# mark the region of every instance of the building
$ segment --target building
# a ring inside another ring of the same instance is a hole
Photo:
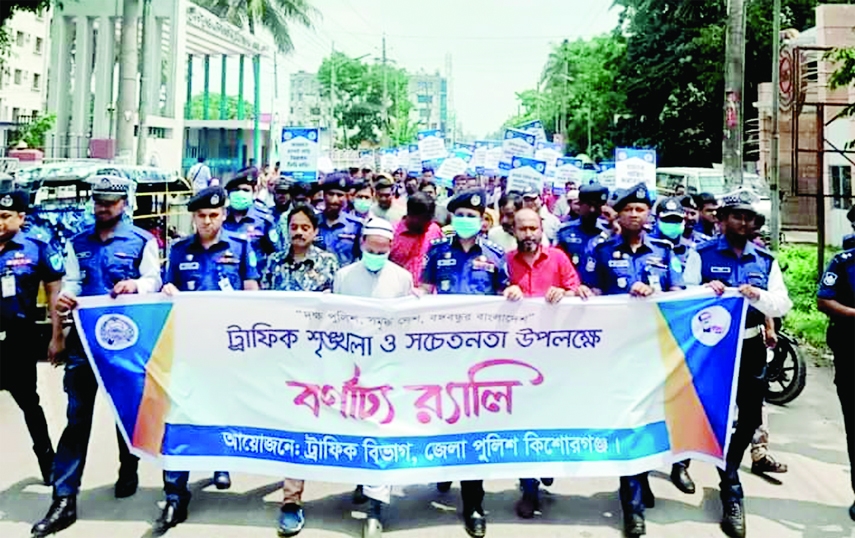
[[[11,40],[9,53],[0,72],[0,156],[2,156],[15,135],[18,128],[43,113],[45,109],[47,70],[48,65],[50,14],[42,12],[36,14],[25,11],[19,11],[6,23],[5,28],[8,32]]]
[[[447,133],[450,126],[448,120],[448,83],[446,78],[437,73],[431,75],[421,72],[417,74],[411,74],[409,80],[408,95],[409,99],[415,106],[411,113],[411,120],[416,122],[420,130],[429,130],[438,129]]]
[[[855,86],[832,89],[828,81],[835,68],[834,64],[823,59],[828,50],[845,47],[855,47],[855,5],[826,4],[816,7],[816,27],[800,33],[793,31],[785,32],[780,58],[781,72],[779,94],[780,98],[779,133],[780,186],[784,197],[780,211],[784,229],[824,233],[825,243],[838,245],[842,236],[851,230],[845,214],[853,202],[852,176],[855,165],[855,150],[850,146],[855,137],[855,119],[844,112],[855,102]],[[772,130],[771,114],[772,88],[769,83],[760,85],[758,102],[754,104],[759,110],[760,173],[768,177]]]
[[[289,115],[287,122],[289,126],[316,127],[326,126],[326,119],[324,115],[325,107],[321,95],[321,86],[316,74],[302,71],[290,75]]]

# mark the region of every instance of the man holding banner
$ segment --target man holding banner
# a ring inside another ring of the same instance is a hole
[[[162,291],[169,297],[181,292],[204,291],[258,290],[259,273],[256,254],[248,241],[222,230],[225,214],[226,191],[219,187],[210,187],[199,192],[188,201],[187,208],[192,213],[195,234],[177,241],[171,248],[166,271],[166,281]],[[160,535],[187,519],[187,509],[191,496],[188,486],[189,471],[163,471],[163,479],[166,502],[160,517],[155,523],[153,533]],[[217,489],[228,489],[231,484],[229,473],[222,471],[216,471],[213,481]]]
[[[62,290],[56,305],[60,312],[76,308],[78,296],[110,295],[155,293],[161,289],[161,279],[157,243],[149,233],[123,221],[130,185],[129,181],[113,176],[94,177],[92,193],[95,210],[95,223],[70,240],[65,263],[66,271]],[[67,345],[67,359],[63,384],[68,397],[67,424],[58,444],[53,473],[53,502],[45,517],[31,528],[33,536],[42,537],[55,533],[73,524],[77,520],[76,501],[87,454],[98,384],[77,331],[73,327]],[[119,432],[120,470],[114,493],[117,498],[129,497],[136,493],[138,458],[131,454],[125,440],[134,432]],[[116,319],[112,325],[102,327],[101,334],[123,330],[122,320]]]

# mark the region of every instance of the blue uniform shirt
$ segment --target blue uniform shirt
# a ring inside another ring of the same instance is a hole
[[[239,238],[247,240],[255,250],[257,257],[261,260],[276,250],[275,246],[279,241],[279,230],[274,224],[271,214],[263,212],[254,205],[248,209],[246,214],[239,222],[235,219],[233,211],[229,210],[222,229],[233,233]]]
[[[847,307],[855,308],[855,249],[850,249],[836,255],[828,265],[820,281],[817,297],[821,299],[834,300]],[[827,337],[829,345],[833,350],[848,343],[848,348],[853,347],[853,334],[855,334],[855,319],[844,317],[832,316],[828,328]],[[847,359],[851,362],[851,354]],[[847,382],[852,382],[850,377]],[[850,364],[849,369],[853,369]]]
[[[720,281],[729,287],[737,287],[743,284],[748,284],[754,287],[765,290],[769,290],[769,278],[774,260],[774,256],[766,250],[748,241],[743,251],[741,258],[737,258],[725,236],[721,235],[716,238],[700,245],[696,249],[701,259],[701,283],[707,283],[713,281]],[[746,318],[746,327],[753,327],[763,324],[765,320],[765,316],[753,306],[749,306]]]
[[[172,245],[169,255],[165,281],[172,284],[182,291],[242,290],[244,281],[260,279],[257,256],[246,239],[242,239],[229,232],[221,231],[218,241],[207,250],[202,247],[196,234],[181,239]]]
[[[683,267],[685,267],[689,252],[695,248],[696,244],[689,239],[686,238],[681,235],[679,238],[679,242],[675,245],[673,240],[660,232],[657,228],[650,234],[652,238],[670,243],[672,246],[673,253],[677,256]]]
[[[79,267],[80,289],[78,295],[83,296],[108,295],[119,281],[139,279],[141,275],[140,268],[146,244],[154,238],[146,231],[122,221],[117,226],[112,237],[103,242],[99,238],[93,225],[71,239],[71,245]]]
[[[498,245],[480,237],[468,252],[464,251],[456,235],[434,240],[428,252],[422,279],[422,282],[435,286],[437,294],[498,295],[509,285],[509,277],[503,249]]]
[[[572,262],[575,267],[579,268],[580,262],[585,261],[589,253],[588,249],[594,246],[592,241],[607,229],[599,219],[592,231],[583,226],[581,219],[576,219],[563,224],[556,233],[556,245],[565,252]]]
[[[655,239],[644,233],[641,245],[634,253],[622,236],[616,236],[597,244],[588,258],[582,277],[587,286],[601,290],[604,295],[627,294],[636,282],[641,282],[652,287],[656,291],[669,291],[673,288],[683,287],[681,263],[673,252],[669,243]]]
[[[361,252],[359,241],[362,225],[361,220],[342,211],[337,219],[329,224],[324,216],[320,214],[320,222],[315,242],[316,246],[334,254],[337,258],[341,267],[345,267],[361,257]]]
[[[0,253],[0,279],[3,283],[0,295],[0,319],[4,320],[35,321],[37,310],[37,299],[40,282],[51,283],[59,280],[65,275],[63,257],[45,241],[23,232],[19,232],[6,242],[6,246]]]

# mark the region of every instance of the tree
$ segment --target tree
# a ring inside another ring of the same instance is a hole
[[[331,99],[333,73],[335,69],[335,95],[336,106],[333,112],[339,128],[343,130],[343,137],[336,137],[344,147],[356,148],[363,143],[375,145],[380,143],[385,132],[393,145],[408,143],[414,139],[417,128],[408,118],[413,105],[407,98],[409,78],[405,70],[386,65],[364,63],[359,59],[351,58],[340,52],[336,53],[324,59],[318,71],[318,79],[321,85],[321,96],[326,99]],[[384,104],[386,108],[388,121],[385,125],[383,118]],[[384,84],[386,85],[387,102],[383,104]]]
[[[204,119],[204,94],[197,94],[192,97],[190,102],[189,113],[190,119],[199,120]],[[239,100],[237,96],[226,96],[226,119],[230,120],[234,120],[238,119]],[[209,93],[208,99],[209,103],[209,119],[219,119],[221,96],[219,93]],[[243,99],[240,103],[243,109],[243,117],[248,118],[252,117],[253,111],[253,104]]]
[[[29,148],[44,148],[45,144],[45,134],[53,128],[56,120],[56,114],[48,114],[34,119],[29,123],[19,129],[17,137],[11,145],[12,148],[23,141]]]
[[[16,10],[21,10],[33,12],[36,12],[41,9],[46,9],[51,5],[51,0],[3,0],[0,4],[0,28],[4,25],[7,20],[11,18]]]
[[[311,29],[312,19],[319,14],[317,10],[311,6],[309,0],[198,0],[198,4],[220,17],[241,28],[245,27],[254,35],[258,26],[266,28],[271,34],[280,52],[287,53],[293,51],[293,44],[290,33],[290,24],[295,23]]]

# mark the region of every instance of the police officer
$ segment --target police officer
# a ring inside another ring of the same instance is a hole
[[[46,242],[21,231],[29,204],[28,192],[20,190],[8,190],[0,193],[0,390],[8,390],[23,413],[44,484],[50,484],[54,453],[44,414],[39,402],[36,368],[39,350],[33,348],[37,340],[37,299],[40,283],[44,283],[48,298],[49,312],[53,321],[53,335],[48,351],[49,358],[53,361],[55,352],[61,347],[61,325],[56,316],[55,307],[64,271],[63,257]]]
[[[653,238],[643,230],[649,216],[651,201],[647,188],[642,183],[616,194],[613,207],[617,212],[621,233],[598,243],[593,249],[587,260],[583,277],[585,284],[598,294],[612,295],[627,294],[644,298],[655,293],[677,290],[683,286],[682,267],[669,242]],[[624,516],[624,531],[627,536],[640,536],[646,534],[644,508],[653,506],[653,498],[650,492],[646,472],[638,475],[620,478],[619,496]]]
[[[701,260],[701,281],[720,295],[727,287],[736,288],[749,300],[744,332],[736,401],[739,411],[739,419],[726,456],[726,470],[719,470],[723,516],[720,524],[724,533],[733,538],[743,538],[746,534],[743,501],[743,492],[738,473],[743,456],[762,420],[762,406],[768,387],[765,377],[767,354],[762,328],[766,317],[782,317],[792,308],[778,263],[771,253],[749,241],[755,212],[746,193],[726,197],[717,213],[721,232],[720,236],[697,247]]]
[[[95,222],[69,241],[65,260],[66,274],[61,292],[57,300],[57,310],[63,312],[76,308],[76,296],[87,296],[154,293],[160,290],[161,278],[157,243],[149,233],[122,220],[131,182],[114,176],[96,176],[91,179]],[[59,531],[76,522],[76,498],[85,464],[98,385],[76,331],[72,329],[67,341],[67,361],[64,378],[64,387],[68,397],[67,424],[58,444],[53,473],[53,502],[44,519],[35,524],[32,530],[34,536],[42,537]],[[137,472],[138,458],[130,454],[124,435],[119,434],[120,462],[119,476],[114,492],[117,498],[129,497],[136,492],[138,484]],[[54,344],[54,353],[62,352],[62,341]]]
[[[345,267],[360,258],[359,236],[361,229],[361,221],[353,217],[344,211],[345,202],[349,186],[349,177],[344,173],[333,173],[326,177],[321,186],[324,198],[324,206],[316,241],[319,247],[335,255],[341,267]]]
[[[497,245],[479,236],[486,205],[486,193],[482,188],[461,191],[449,200],[448,209],[452,216],[453,235],[434,240],[428,252],[420,288],[427,293],[473,295],[501,295],[510,284],[503,250]],[[461,490],[465,527],[470,536],[483,537],[486,533],[486,519],[483,507],[484,490],[482,481],[461,481]],[[442,491],[448,491],[451,483],[441,483],[436,486]]]
[[[253,202],[253,192],[254,182],[251,175],[234,178],[227,183],[225,188],[228,193],[229,205],[223,228],[228,231],[235,233],[238,237],[247,239],[253,247],[261,266],[265,257],[275,251],[275,246],[279,241],[279,233],[273,222],[273,218],[270,213],[261,211]]]
[[[227,195],[221,187],[209,187],[197,193],[188,203],[188,210],[193,213],[193,221],[196,233],[180,240],[173,244],[169,255],[163,292],[171,296],[181,292],[224,290],[258,290],[259,275],[257,257],[248,241],[222,229],[226,214],[225,204]],[[187,487],[190,472],[178,471],[163,471],[163,477],[166,502],[161,515],[154,525],[154,534],[162,534],[185,520],[187,516],[187,508],[191,495]],[[229,489],[231,482],[228,473],[219,471],[214,474],[214,483],[217,489]]]
[[[596,183],[583,185],[579,190],[578,201],[578,210],[579,217],[564,224],[559,228],[556,234],[556,245],[564,251],[573,263],[574,267],[579,268],[581,262],[586,259],[591,241],[607,229],[607,225],[601,220],[602,208],[608,198],[608,188]]]
[[[711,237],[703,233],[700,229],[699,221],[700,217],[700,209],[697,203],[696,197],[688,194],[683,196],[679,199],[684,212],[684,220],[685,224],[683,234],[683,238],[687,239],[695,245],[708,241]]]
[[[851,486],[855,493],[855,387],[852,383],[855,379],[855,336],[855,270],[855,249],[849,249],[836,255],[829,264],[820,281],[817,306],[819,310],[829,316],[830,322],[827,331],[827,342],[834,355],[835,373],[835,381],[843,415],[850,465]],[[849,509],[850,518],[855,520],[855,503]]]

